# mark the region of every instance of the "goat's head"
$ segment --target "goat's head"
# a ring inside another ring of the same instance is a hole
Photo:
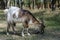
[[[38,32],[36,33],[40,33],[43,34],[44,32],[45,26],[43,22],[44,21],[42,21],[38,19]]]
[[[39,29],[38,32],[39,33],[43,34],[44,33],[44,29],[45,27],[44,23],[40,22],[38,26]]]

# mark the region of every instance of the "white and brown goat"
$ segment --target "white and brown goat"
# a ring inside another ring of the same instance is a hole
[[[44,29],[45,27],[43,23],[38,21],[32,14],[30,11],[18,8],[19,7],[11,7],[8,9],[7,16],[7,25],[8,23],[7,30],[7,34],[8,34],[10,26],[12,26],[13,31],[16,31],[14,29],[14,25],[15,27],[17,22],[18,22],[22,23],[24,27],[22,31],[22,36],[24,36],[24,31],[23,33],[24,29],[25,28],[26,28],[28,36],[29,35],[31,34],[28,32],[28,28],[30,24],[31,25],[32,24],[33,25],[34,24],[35,26],[36,24],[38,28],[39,26],[39,30],[42,34],[44,31]]]

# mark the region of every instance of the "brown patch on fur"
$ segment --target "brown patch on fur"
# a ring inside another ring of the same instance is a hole
[[[24,28],[28,28],[28,22],[26,20],[23,24]]]
[[[23,10],[19,12],[18,17],[19,18],[25,18],[22,20],[25,20],[21,23],[23,23],[24,28],[28,28],[29,26],[29,24],[28,24],[31,19],[33,23],[33,24],[38,25],[42,33],[44,32],[44,28],[45,26],[41,21],[41,23],[34,17],[32,13],[27,10]],[[17,17],[15,16],[17,15],[13,14],[13,18]],[[16,24],[17,23],[13,23],[14,27]],[[40,25],[42,26],[39,26]],[[8,29],[9,29],[9,28],[8,27]]]
[[[18,18],[22,17],[22,12],[19,12],[18,17]]]

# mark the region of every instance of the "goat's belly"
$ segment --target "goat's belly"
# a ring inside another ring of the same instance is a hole
[[[21,23],[25,21],[25,19],[23,18],[14,18],[13,21],[16,22],[20,22]]]
[[[28,24],[29,25],[35,25],[31,19]]]
[[[14,22],[22,22],[22,19],[13,19]]]
[[[30,19],[29,24],[33,24],[32,19],[31,21]]]

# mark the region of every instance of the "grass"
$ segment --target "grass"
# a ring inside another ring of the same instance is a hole
[[[10,31],[10,35],[6,35],[6,26],[7,28],[5,17],[2,10],[1,12],[0,10],[0,40],[60,40],[60,12],[58,11],[59,12],[55,11],[54,12],[52,11],[47,12],[47,10],[45,11],[41,11],[33,13],[33,15],[37,18],[42,19],[43,18],[44,19],[44,23],[46,27],[45,29],[45,33],[43,35],[39,34],[37,34],[31,33],[31,36],[27,36],[27,34],[25,37],[21,37],[21,33],[22,27],[21,25],[17,24],[16,31],[18,33],[14,34],[12,33],[14,32]],[[34,32],[31,30],[30,30],[30,31]]]

